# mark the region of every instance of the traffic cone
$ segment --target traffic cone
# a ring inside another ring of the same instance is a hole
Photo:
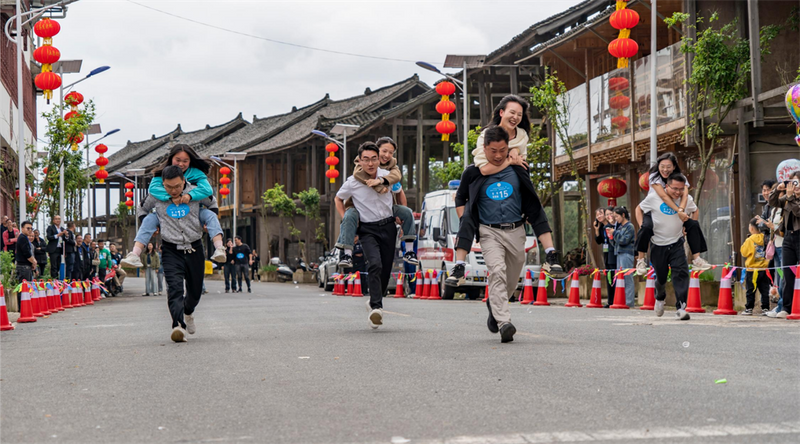
[[[428,299],[433,300],[442,300],[441,296],[440,291],[438,280],[439,280],[439,272],[436,270],[434,270],[432,275],[430,293]]]
[[[534,300],[534,295],[531,271],[532,270],[528,269],[526,271],[523,287],[523,297],[520,301],[522,305],[526,305],[531,304]]]
[[[487,270],[486,282],[485,291],[485,295],[483,300],[481,301],[484,302],[488,301],[489,295],[489,274]]]
[[[619,273],[617,276],[616,281],[614,299],[614,303],[609,307],[612,309],[629,309],[626,303],[625,281],[623,273]]]
[[[404,274],[401,272],[402,273],[398,273],[398,277],[396,283],[396,292],[394,297],[397,298],[405,298],[403,284],[404,286]]]
[[[29,284],[24,280],[21,286],[20,316],[17,321],[19,323],[36,322],[36,318],[33,314],[32,305],[32,301]]]
[[[81,291],[79,287],[79,283],[73,280],[72,284],[72,303],[74,307],[81,307],[85,305],[83,302],[83,296]]]
[[[573,275],[572,283],[571,283],[569,299],[565,307],[582,307],[582,304],[580,302],[580,277],[577,272],[574,272]]]
[[[723,276],[720,285],[720,290],[718,300],[718,309],[713,311],[713,315],[738,315],[737,311],[733,309],[732,294],[732,280],[729,278],[725,279],[726,270],[723,270]]]
[[[690,285],[688,294],[686,311],[690,313],[703,313],[707,312],[702,307],[700,289],[699,272],[692,272],[690,279]]]
[[[415,282],[416,282],[415,289],[415,293],[412,299],[421,299],[424,291],[424,280],[423,275],[421,270],[416,271]]]
[[[428,299],[430,294],[430,271],[425,271],[424,275],[424,279],[423,290],[422,295],[420,299]]]
[[[795,320],[800,320],[800,278],[796,275],[799,273],[795,272],[795,284],[793,292],[792,314],[788,315],[786,319]],[[800,266],[796,270],[800,271]]]
[[[354,295],[353,294],[354,282],[354,276],[351,274],[349,274],[346,279],[347,285],[346,283],[346,288],[345,295],[350,296]]]
[[[363,297],[361,286],[361,278],[360,271],[357,271],[355,275],[355,282],[354,284],[352,296],[355,297]]]
[[[36,282],[35,286],[36,290],[39,300],[40,310],[43,316],[49,316],[54,312],[50,310],[50,301],[48,301],[46,293],[42,282]]]
[[[644,303],[640,310],[654,310],[655,298],[655,275],[654,270],[651,269],[647,274],[646,283],[646,289]]]
[[[6,305],[4,289],[3,285],[0,282],[0,331],[14,330],[14,326],[9,322]]]
[[[91,293],[91,285],[86,281],[84,281],[80,283],[82,287],[83,291],[84,303],[86,305],[94,305],[93,299]]]
[[[71,289],[68,283],[64,282],[59,282],[59,290],[61,294],[62,306],[66,309],[74,308],[71,303]]]
[[[56,285],[51,281],[46,284],[49,290],[52,291],[54,303],[57,311],[60,312],[65,310],[62,305],[60,291],[57,285]]]
[[[590,300],[586,307],[589,308],[603,308],[602,299],[602,290],[600,276],[602,274],[599,270],[595,270],[592,285],[592,289],[590,295]]]
[[[536,299],[533,303],[534,306],[548,306],[551,304],[548,302],[547,291],[547,285],[546,276],[544,270],[540,274],[538,285],[538,290],[536,295]]]
[[[64,310],[59,308],[57,302],[58,298],[56,298],[51,284],[48,281],[45,285],[46,290],[45,291],[48,302],[48,306],[53,308],[49,308],[52,313],[55,313]]]
[[[98,301],[102,298],[100,298],[100,294],[99,285],[98,285],[96,280],[92,282],[92,295],[93,301]]]
[[[35,281],[29,284],[29,290],[31,301],[32,313],[34,317],[42,317],[45,315],[42,313],[41,304],[42,302],[39,297],[39,293]],[[46,307],[46,301],[45,304]]]
[[[335,280],[335,287],[334,295],[339,296],[344,296],[345,284],[342,275],[336,275]]]

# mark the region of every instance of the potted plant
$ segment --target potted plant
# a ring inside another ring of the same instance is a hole
[[[573,271],[577,273],[579,277],[580,295],[582,299],[587,299],[591,296],[592,283],[593,279],[592,274],[596,269],[590,265],[584,265],[576,268]]]
[[[266,265],[261,268],[262,278],[267,282],[277,282],[277,266],[270,264],[271,265]]]

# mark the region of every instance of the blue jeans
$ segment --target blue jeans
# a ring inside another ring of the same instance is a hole
[[[782,247],[775,247],[775,254],[773,258],[776,269],[775,273],[773,273],[774,277],[774,283],[778,290],[778,294],[781,295],[777,304],[777,312],[783,311],[783,290],[785,286],[785,280],[781,278],[780,274],[776,271],[782,266]],[[784,272],[783,270],[780,271]]]
[[[154,213],[150,213],[144,218],[139,228],[135,241],[140,243],[146,246],[150,241],[159,226],[158,216]],[[199,214],[199,219],[206,227],[210,238],[213,238],[217,235],[222,235],[222,230],[218,219],[215,213],[205,208],[201,208]]]
[[[626,304],[633,309],[635,304],[636,294],[633,277],[632,275],[624,276],[625,282]],[[634,267],[634,258],[633,254],[623,253],[617,254],[618,269],[629,269]]]
[[[358,211],[353,207],[346,210],[340,226],[340,234],[334,247],[342,249],[353,249],[355,235],[358,227],[359,217]],[[400,240],[413,242],[416,238],[414,227],[414,220],[412,211],[407,206],[393,205],[393,216],[401,219],[403,234]]]

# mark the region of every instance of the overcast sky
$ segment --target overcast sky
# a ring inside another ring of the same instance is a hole
[[[96,102],[97,119],[105,132],[118,127],[122,131],[105,139],[112,152],[124,146],[127,140],[136,141],[172,131],[179,122],[185,132],[232,120],[240,111],[249,122],[254,114],[263,118],[312,103],[329,93],[334,100],[361,94],[366,87],[376,89],[417,74],[429,85],[439,77],[414,65],[415,60],[443,63],[446,54],[488,54],[536,22],[577,4],[580,0],[510,2],[494,1],[361,1],[223,1],[135,0],[140,4],[198,21],[248,34],[317,48],[411,61],[405,62],[354,57],[288,46],[219,30],[160,13],[125,0],[82,0],[70,6],[66,19],[61,20],[61,31],[54,39],[54,46],[61,51],[62,59],[83,59],[82,73],[65,75],[65,85],[79,79],[95,67],[109,65],[111,69],[76,86],[78,91]],[[40,98],[38,105],[40,113],[49,106]],[[44,124],[40,119],[39,138],[44,138]]]

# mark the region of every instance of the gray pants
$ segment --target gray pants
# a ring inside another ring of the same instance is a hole
[[[151,268],[145,268],[145,293],[152,295],[156,295],[158,288],[158,273],[157,269]]]
[[[526,235],[523,225],[512,230],[497,229],[481,224],[480,229],[480,242],[484,259],[489,272],[488,284],[489,288],[489,300],[493,316],[500,327],[510,322],[510,311],[507,303],[516,289],[525,261],[525,247]]]

